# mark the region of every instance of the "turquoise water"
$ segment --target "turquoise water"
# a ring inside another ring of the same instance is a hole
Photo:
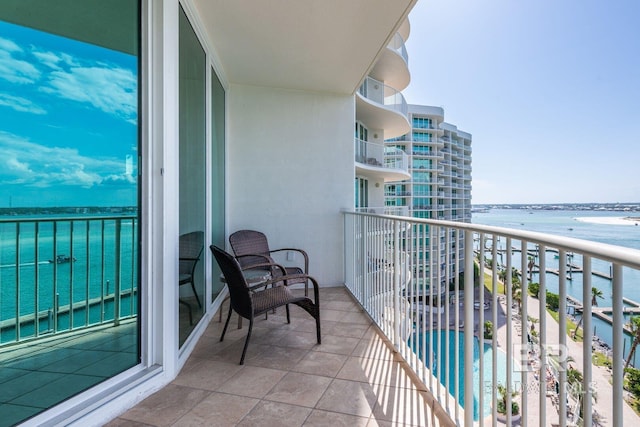
[[[19,231],[15,223],[0,223],[0,321],[15,318],[18,311],[21,316],[33,314],[36,306],[39,312],[52,310],[56,302],[60,307],[84,302],[114,293],[117,272],[116,267],[116,220],[96,220],[89,216],[84,216],[73,221],[58,221],[55,233],[56,253],[74,257],[76,261],[59,264],[49,261],[54,259],[54,222],[40,222],[36,247],[36,223],[20,223]],[[122,221],[120,233],[120,285],[123,292],[137,289],[137,263],[133,263],[137,255],[137,221],[125,217]],[[97,323],[102,318],[114,318],[114,307],[111,302],[103,306],[94,307],[89,313],[89,323]],[[124,316],[134,313],[137,309],[135,299],[125,298],[120,305],[120,314]],[[0,343],[15,339],[15,328],[1,328]],[[86,324],[86,313],[74,313],[73,326],[77,327]],[[67,329],[71,326],[69,316],[61,315],[58,319],[58,329]],[[21,328],[21,337],[33,334],[33,324]],[[43,319],[39,326],[42,331],[51,328],[51,319]]]
[[[459,362],[458,367],[459,376],[457,387],[457,398],[463,408],[464,406],[464,378],[466,374],[464,362],[464,343],[463,332],[439,330],[439,337],[433,337],[434,358],[434,367],[433,372],[440,383],[448,387],[450,394],[456,398],[455,375],[455,358],[456,352],[455,343],[457,338],[459,348],[458,353]],[[484,383],[488,385],[492,378],[492,367],[494,354],[497,359],[498,370],[496,374],[497,383],[506,384],[506,372],[507,358],[506,353],[498,349],[495,353],[489,344],[484,344],[482,353],[484,376]],[[473,373],[474,405],[473,412],[475,421],[479,419],[480,368],[480,345],[478,339],[474,337],[474,356]],[[417,342],[413,345],[414,351],[418,348],[418,355],[422,358],[422,347],[430,349],[430,336],[429,331],[417,336]],[[491,387],[481,387],[484,391],[483,402],[483,416],[485,417],[491,413]],[[447,332],[449,339],[449,350],[447,355],[444,339]],[[426,362],[428,367],[430,361],[428,356]],[[517,385],[514,381],[512,385],[515,389]],[[516,378],[515,373],[512,377],[512,382]],[[437,351],[440,343],[441,350]]]
[[[485,213],[473,213],[472,223],[505,227],[553,234],[627,247],[640,250],[640,226],[602,224],[579,221],[575,218],[588,217],[611,217],[640,216],[638,212],[562,210],[493,209]],[[640,303],[640,271],[625,268],[623,296]],[[611,307],[612,281],[592,275],[592,285],[603,292],[603,298],[598,300],[598,306]],[[611,326],[606,322],[593,317],[594,333],[611,346],[612,342]],[[582,302],[582,274],[573,272],[573,280],[567,282],[567,293]],[[546,274],[547,288],[552,292],[558,293],[558,277],[552,274]],[[609,273],[610,264],[599,260],[593,259],[592,270]],[[548,268],[558,268],[558,261],[553,254],[549,253],[546,259]],[[516,255],[513,259],[515,267],[519,268],[520,257]],[[626,349],[630,348],[631,337],[625,335]],[[581,257],[575,256],[572,263],[581,265]],[[640,354],[636,354],[636,366],[640,366]],[[539,277],[534,274],[533,281],[539,281]],[[503,248],[506,242],[502,242]]]

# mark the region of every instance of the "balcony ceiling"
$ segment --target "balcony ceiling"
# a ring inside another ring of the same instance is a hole
[[[417,0],[271,0],[267,2],[254,0],[192,0],[217,53],[227,80],[232,83],[344,94],[354,93],[392,37],[400,27]]]

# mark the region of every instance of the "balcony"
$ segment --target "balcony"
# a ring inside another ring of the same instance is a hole
[[[388,85],[398,90],[403,90],[409,85],[410,79],[410,74],[408,66],[408,56],[404,41],[400,34],[396,33],[389,44],[381,53],[376,63],[370,73],[371,77],[376,80],[383,81]]]
[[[409,179],[411,176],[408,169],[408,155],[403,151],[394,147],[386,147],[383,145],[365,141],[355,138],[355,155],[356,169],[357,173],[379,179],[385,182],[395,182]]]
[[[384,130],[384,139],[394,138],[407,133],[410,131],[410,124],[408,118],[408,106],[403,95],[396,89],[370,77],[367,77],[358,90],[356,98],[356,119],[373,128],[380,128]]]
[[[292,324],[285,323],[283,310],[257,320],[245,367],[237,364],[246,330],[231,329],[223,343],[218,342],[221,324],[213,319],[179,376],[170,384],[107,425],[114,426],[137,422],[151,425],[208,423],[213,417],[228,424],[249,425],[285,418],[295,425],[316,425],[321,423],[432,425],[488,425],[499,417],[496,408],[487,403],[497,401],[497,384],[503,384],[508,391],[527,390],[516,397],[521,417],[531,425],[591,425],[597,418],[609,425],[634,425],[640,420],[624,401],[623,380],[624,350],[624,302],[622,294],[628,272],[640,272],[640,251],[551,235],[504,228],[363,213],[345,213],[345,287],[321,289],[323,345],[314,345],[312,322],[294,306]],[[605,270],[612,283],[611,317],[613,338],[611,370],[591,365],[592,335],[591,276]],[[518,298],[513,277],[500,272],[518,269],[523,289],[531,282],[530,275],[544,270],[557,278],[559,313],[578,308],[576,300],[567,300],[568,283],[583,288],[583,342],[573,342],[567,335],[566,315],[554,320],[544,308],[552,282],[544,275],[540,276],[540,298]],[[74,352],[95,352],[106,344],[86,342],[81,329],[65,336],[74,341]],[[484,288],[461,285],[473,282],[473,260],[485,274]],[[492,321],[492,336],[486,345],[478,342],[486,321]],[[389,274],[371,275],[371,253]],[[35,347],[26,341],[12,346],[11,351],[33,352]],[[568,372],[573,368],[582,372],[582,380],[569,386]],[[135,331],[125,320],[121,326],[126,345]],[[475,361],[474,347],[498,349]],[[465,272],[447,248],[456,243]],[[477,381],[464,368],[476,365]],[[515,419],[514,414],[506,414],[507,426]],[[44,344],[41,350],[51,356],[51,347]],[[527,338],[532,324],[536,333]],[[5,360],[19,360],[13,354]],[[443,261],[454,268],[443,268]]]

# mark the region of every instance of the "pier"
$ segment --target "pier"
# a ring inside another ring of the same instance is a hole
[[[611,315],[613,312],[613,307],[608,307],[592,306],[591,311],[592,315],[601,319],[611,325],[613,324],[613,319]],[[623,314],[629,313],[635,315],[640,315],[640,303],[625,297],[623,297],[623,302],[625,305],[622,310]],[[577,312],[583,312],[583,306],[582,302],[575,298],[567,295],[567,300],[574,306]],[[623,328],[626,333],[633,335],[633,331],[624,323]]]

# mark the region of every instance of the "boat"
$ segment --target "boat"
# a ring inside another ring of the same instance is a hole
[[[63,255],[57,255],[55,262],[53,259],[49,259],[49,263],[63,264],[64,263],[75,262],[76,258],[75,257],[71,257],[67,255],[61,254]]]

